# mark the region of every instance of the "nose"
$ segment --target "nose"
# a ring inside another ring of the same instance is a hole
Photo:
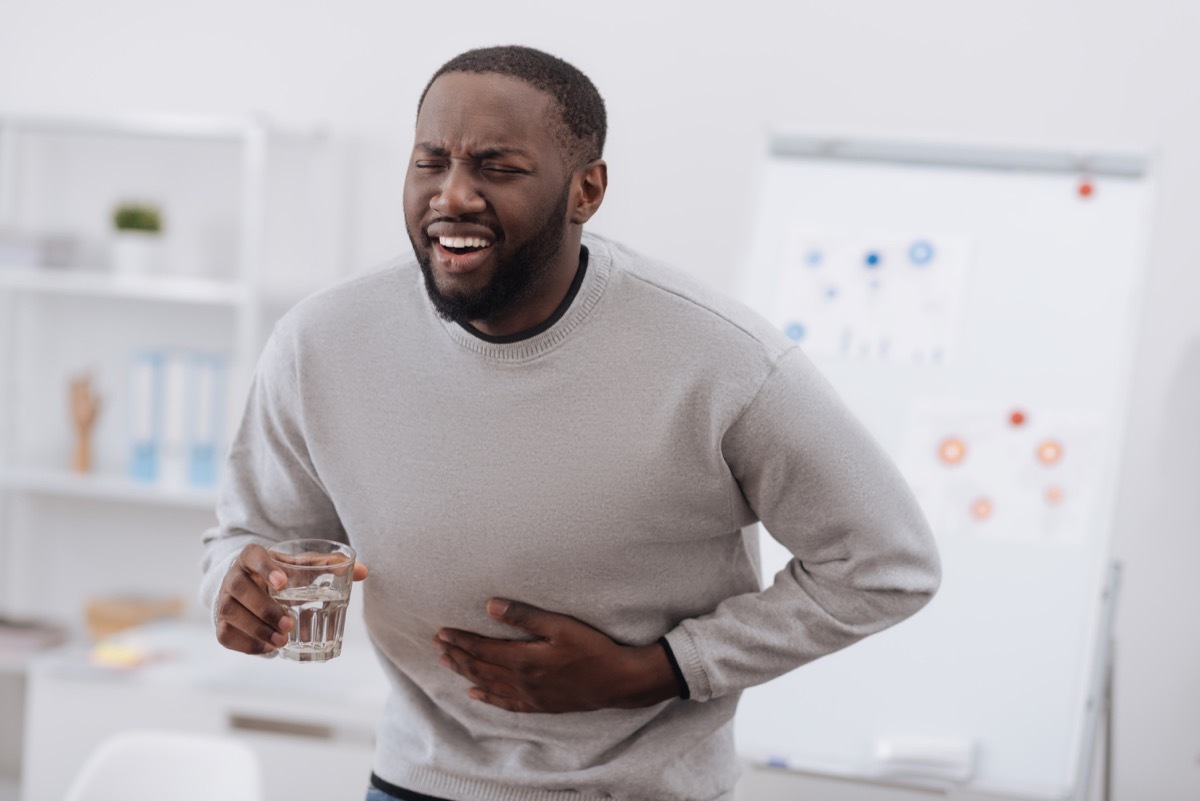
[[[444,173],[438,190],[430,200],[430,207],[438,213],[445,216],[456,217],[472,213],[480,213],[486,209],[486,200],[479,194],[472,170],[468,166],[452,162]]]

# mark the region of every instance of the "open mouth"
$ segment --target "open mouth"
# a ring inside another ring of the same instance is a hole
[[[438,236],[436,240],[440,246],[451,253],[458,255],[473,253],[486,249],[492,245],[492,241],[479,237]]]

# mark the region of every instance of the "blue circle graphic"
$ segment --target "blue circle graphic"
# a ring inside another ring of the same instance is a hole
[[[823,260],[823,255],[821,251],[817,249],[812,249],[807,253],[806,260],[807,264],[812,267],[819,266]]]
[[[799,342],[804,338],[806,331],[804,326],[798,322],[793,322],[786,326],[785,332],[786,336],[793,341]]]
[[[932,261],[934,256],[934,248],[928,241],[921,240],[913,243],[908,252],[909,259],[914,265],[923,266]]]
[[[871,251],[865,256],[865,263],[868,268],[875,268],[879,266],[882,260],[881,256],[877,252]]]

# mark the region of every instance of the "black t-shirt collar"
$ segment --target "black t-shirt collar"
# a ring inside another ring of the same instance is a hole
[[[583,283],[588,261],[588,251],[586,246],[581,246],[579,264],[573,280],[564,298],[554,312],[546,320],[531,328],[511,334],[499,336],[494,336],[483,333],[466,321],[458,321],[459,326],[478,339],[491,343],[502,344],[518,342],[537,336],[550,328],[562,318],[570,307]]]

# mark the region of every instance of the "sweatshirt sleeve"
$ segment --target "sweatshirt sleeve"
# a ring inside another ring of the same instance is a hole
[[[897,468],[798,348],[784,352],[752,401],[723,436],[723,455],[745,498],[770,535],[794,556],[763,591],[730,597],[705,616],[684,621],[666,636],[694,700],[704,701],[760,684],[907,618],[929,601],[940,583],[940,562],[928,524]]]
[[[302,395],[296,377],[295,359],[285,339],[277,329],[264,349],[251,384],[245,409],[227,460],[217,504],[217,525],[204,533],[199,596],[202,606],[213,611],[222,580],[237,556],[246,545],[254,543],[267,547],[282,540],[310,537],[345,540],[345,532],[310,457],[305,436]]]

